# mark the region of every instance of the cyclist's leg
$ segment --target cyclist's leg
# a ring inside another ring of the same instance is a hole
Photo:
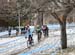
[[[29,40],[27,40],[27,47],[29,48],[30,47],[29,44]]]
[[[39,41],[39,32],[38,34],[38,43]]]
[[[30,44],[32,47],[33,43],[33,39],[32,38]]]
[[[40,42],[41,38],[41,32],[39,32],[39,36],[38,37]]]
[[[46,30],[46,37],[48,37],[48,30]]]
[[[37,32],[38,38],[38,43],[40,40],[40,31]]]
[[[40,39],[41,41],[42,33],[42,32],[40,32]]]
[[[43,32],[44,38],[45,36],[45,29]]]
[[[27,42],[27,46],[29,49],[30,45],[30,37],[29,35]]]
[[[46,37],[46,30],[44,30],[44,37]]]
[[[47,30],[45,30],[45,37],[47,37]]]

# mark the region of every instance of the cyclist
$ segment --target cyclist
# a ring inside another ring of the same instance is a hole
[[[41,27],[38,25],[37,24],[36,31],[36,32],[38,36],[38,43],[41,39],[41,34],[42,36]]]
[[[30,45],[28,47],[32,46],[33,44],[33,34],[30,29],[29,27],[27,33],[28,36],[27,45]]]
[[[45,37],[48,37],[48,27],[45,25],[42,26],[42,30],[43,32]]]

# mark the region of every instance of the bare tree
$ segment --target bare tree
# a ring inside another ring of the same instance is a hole
[[[7,23],[7,26],[11,25],[10,26],[14,26],[14,23],[15,23],[15,26],[17,22],[16,21],[17,18],[16,18],[16,12],[14,12],[14,9],[16,8],[16,4],[14,2],[11,2],[12,1],[8,2],[7,0],[5,1],[4,0],[0,1],[0,3],[1,5],[0,5],[0,19],[4,20],[5,22],[9,22]],[[13,22],[12,21],[13,21]],[[12,22],[12,23],[11,23]]]
[[[61,27],[61,43],[62,49],[68,48],[67,47],[67,40],[66,27],[66,21],[67,17],[73,9],[74,7],[74,3],[70,3],[72,2],[69,0],[60,0],[62,1],[58,0],[53,0],[52,3],[53,7],[50,7],[51,11],[52,11],[51,14],[56,20],[58,20],[59,23]],[[60,15],[57,14],[61,14],[62,16],[61,18]]]
[[[67,47],[67,40],[66,27],[66,20],[68,16],[75,6],[75,0],[27,0],[30,1],[29,5],[30,3],[29,7],[27,6],[27,9],[25,9],[25,13],[27,11],[28,14],[33,12],[37,12],[41,10],[42,11],[49,12],[50,14],[51,15],[58,21],[61,27],[61,43],[62,49],[68,48]],[[27,5],[25,3],[24,3],[22,7],[24,6],[25,7],[24,4]],[[25,1],[26,3],[26,0]],[[60,17],[61,16],[63,17]]]
[[[68,48],[67,47],[67,40],[66,27],[66,20],[68,16],[75,6],[74,2],[75,4],[75,0],[47,0],[41,1],[43,0],[39,1],[40,0],[36,1],[38,5],[38,7],[37,5],[38,9],[46,12],[48,11],[49,12],[50,10],[50,13],[59,23],[61,27],[61,43],[62,49]],[[60,17],[61,16],[63,17]]]

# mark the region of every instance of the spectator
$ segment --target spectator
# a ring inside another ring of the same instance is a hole
[[[9,27],[8,32],[9,32],[9,36],[11,36],[11,27]]]

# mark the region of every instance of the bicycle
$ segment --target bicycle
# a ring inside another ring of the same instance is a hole
[[[40,42],[42,33],[40,32],[36,33],[38,34],[38,42]]]
[[[34,45],[34,41],[32,37],[30,36],[27,41],[27,47],[29,48]]]

